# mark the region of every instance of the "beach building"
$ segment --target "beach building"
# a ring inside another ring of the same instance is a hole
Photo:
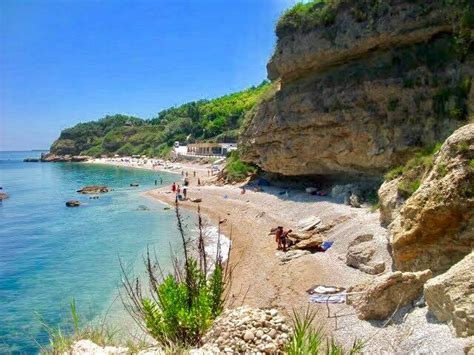
[[[187,149],[187,155],[202,156],[226,156],[230,152],[237,149],[237,143],[197,143],[195,144],[188,144]]]

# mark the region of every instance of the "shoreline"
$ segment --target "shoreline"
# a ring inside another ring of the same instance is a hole
[[[379,224],[379,212],[372,212],[367,208],[355,208],[336,202],[330,198],[310,195],[301,190],[290,190],[289,195],[283,195],[278,187],[264,187],[264,191],[257,192],[248,190],[243,195],[238,185],[228,185],[218,186],[213,184],[213,177],[206,176],[206,169],[192,164],[180,164],[179,170],[170,172],[189,171],[188,198],[202,198],[199,204],[186,200],[179,203],[181,207],[197,212],[198,204],[203,217],[222,230],[222,234],[231,239],[232,247],[228,262],[233,274],[225,305],[228,309],[245,305],[260,308],[276,308],[290,318],[293,311],[304,312],[309,306],[317,312],[316,323],[323,327],[324,331],[346,347],[350,347],[355,339],[368,340],[364,352],[408,352],[416,345],[429,352],[442,349],[456,352],[462,350],[465,344],[463,339],[453,337],[447,324],[430,323],[426,308],[412,308],[408,306],[401,310],[402,321],[387,326],[382,323],[358,320],[353,308],[345,304],[311,304],[306,290],[318,284],[348,287],[376,277],[345,265],[345,259],[349,243],[361,234],[373,234],[378,250],[386,265],[386,271],[391,271],[392,261],[388,251],[388,231]],[[278,225],[295,230],[299,220],[315,215],[322,220],[322,226],[332,226],[324,239],[335,242],[327,252],[308,254],[287,262],[282,262],[282,252],[277,251],[273,237],[267,236],[270,229]],[[169,185],[143,192],[146,197],[173,206],[174,198]],[[197,187],[196,179],[201,178],[204,183]],[[421,345],[419,338],[421,333],[424,339]],[[163,169],[148,169],[156,171],[167,171]]]

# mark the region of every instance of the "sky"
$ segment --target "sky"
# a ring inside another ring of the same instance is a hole
[[[62,130],[77,123],[98,119],[108,114],[122,113],[149,119],[163,109],[197,99],[218,97],[259,83],[266,78],[266,64],[274,49],[276,38],[274,32],[276,22],[283,11],[297,0],[0,0],[0,150],[24,150],[48,148]]]

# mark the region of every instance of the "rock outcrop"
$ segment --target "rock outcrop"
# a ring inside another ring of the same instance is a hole
[[[343,178],[352,176],[379,177],[391,167],[403,164],[418,148],[432,145],[447,138],[457,128],[467,123],[468,110],[472,104],[469,99],[474,60],[472,55],[462,56],[452,44],[453,15],[460,12],[439,1],[422,2],[391,0],[373,10],[370,1],[341,2],[341,6],[334,10],[334,20],[330,23],[293,31],[279,39],[275,52],[268,66],[269,77],[274,80],[274,94],[269,93],[249,114],[240,139],[243,160],[257,164],[265,171],[291,176],[312,175],[328,175]]]
[[[58,155],[51,153],[45,153],[47,154],[42,154],[40,158],[41,162],[84,162],[90,159],[91,158],[87,156],[63,155]]]
[[[471,123],[457,130],[447,139],[435,157],[433,165],[417,190],[406,202],[401,211],[397,221],[392,224],[392,247],[394,260],[396,268],[403,271],[412,271],[430,269],[436,273],[444,272],[474,249],[474,124]]]
[[[424,271],[413,273],[409,272],[403,273],[399,271],[389,273],[379,276],[372,280],[348,289],[348,293],[355,293],[347,296],[347,303],[354,307],[359,318],[365,320],[380,320],[385,319],[398,309],[406,305],[420,296],[423,289],[424,283],[433,275],[429,269]]]
[[[398,189],[398,185],[400,181],[400,178],[395,178],[395,179],[386,181],[382,184],[378,191],[379,202],[380,210],[380,221],[382,225],[387,226],[399,215],[399,212],[405,201],[402,196],[400,196]]]
[[[424,287],[424,293],[426,302],[429,308],[438,319],[449,324],[457,336],[466,337],[474,336],[474,251],[459,262],[450,268],[447,272],[432,279],[427,282]]]
[[[88,186],[84,187],[79,190],[77,190],[78,193],[87,194],[106,193],[110,191],[110,189],[106,186],[92,185],[94,186]]]
[[[80,340],[74,343],[69,353],[73,355],[125,355],[129,354],[128,348],[123,347],[119,347],[109,346],[102,347],[96,344],[90,340],[84,339],[85,340]]]
[[[372,233],[359,236],[349,244],[348,251],[346,257],[346,265],[356,268],[366,273],[374,275],[382,273],[385,269],[385,262],[376,256],[376,246],[374,245]]]

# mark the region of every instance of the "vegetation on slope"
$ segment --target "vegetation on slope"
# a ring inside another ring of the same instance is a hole
[[[87,155],[94,156],[119,154],[120,155],[130,155],[137,154],[151,156],[165,156],[171,149],[172,144],[176,141],[184,141],[193,142],[197,140],[219,142],[233,142],[237,139],[239,130],[245,115],[255,104],[259,98],[271,85],[265,80],[258,86],[210,100],[201,100],[184,104],[180,106],[163,110],[154,118],[147,120],[131,116],[121,115],[107,116],[97,121],[82,123],[62,131],[59,138],[52,145],[51,152],[56,154]]]

